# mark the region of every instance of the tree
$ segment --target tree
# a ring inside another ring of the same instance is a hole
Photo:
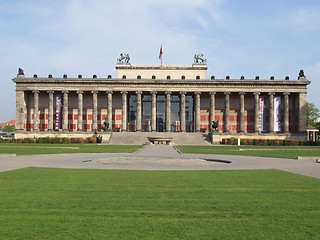
[[[5,126],[2,130],[4,132],[14,132],[15,129],[13,125],[9,125]]]
[[[312,103],[308,103],[307,101],[307,122],[308,126],[313,126],[319,128],[320,124],[319,125],[320,112],[318,108]]]

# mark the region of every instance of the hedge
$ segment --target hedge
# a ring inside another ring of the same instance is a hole
[[[79,138],[69,138],[63,137],[65,138],[51,137],[53,138],[48,137],[45,137],[41,138],[25,138],[21,139],[9,138],[0,138],[0,143],[45,143],[60,144],[83,143],[97,143],[97,137]]]
[[[318,141],[307,141],[297,140],[283,139],[285,140],[277,139],[240,139],[240,144],[243,145],[262,145],[281,146],[299,146],[297,145],[304,146],[320,146],[320,142]],[[222,139],[221,144],[232,145],[237,145],[238,143],[238,139],[233,137],[232,138],[228,138]]]

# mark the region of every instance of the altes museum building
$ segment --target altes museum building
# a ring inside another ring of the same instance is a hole
[[[107,122],[113,132],[126,132],[156,134],[169,134],[205,133],[209,134],[213,132],[212,124],[219,121],[217,130],[214,134],[221,139],[233,136],[243,138],[295,139],[302,140],[306,139],[306,106],[308,81],[301,70],[297,79],[275,79],[271,77],[267,79],[247,79],[243,76],[238,79],[231,79],[228,75],[223,79],[217,79],[213,76],[207,76],[207,67],[205,59],[195,56],[194,63],[189,65],[147,64],[143,65],[129,64],[129,56],[125,55],[116,65],[117,75],[115,79],[110,75],[105,78],[99,78],[95,75],[91,78],[84,78],[80,75],[76,78],[71,78],[64,74],[62,78],[57,78],[50,75],[46,77],[26,77],[22,68],[13,80],[16,85],[16,138],[52,136],[86,137],[102,131],[101,127]]]

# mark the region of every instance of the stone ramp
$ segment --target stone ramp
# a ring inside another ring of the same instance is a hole
[[[145,156],[151,156],[162,157],[167,156],[176,157],[180,157],[180,155],[177,151],[173,146],[165,145],[146,145],[141,149],[140,149],[134,153],[134,155]]]
[[[109,144],[120,145],[122,144],[127,145],[139,145],[146,144],[148,141],[147,137],[161,136],[162,137],[171,137],[173,138],[172,142],[176,145],[211,145],[211,139],[209,135],[210,134],[202,133],[173,133],[151,132],[113,132],[112,135],[111,139]]]

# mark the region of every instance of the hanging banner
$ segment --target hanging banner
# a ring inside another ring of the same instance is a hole
[[[274,99],[274,131],[279,131],[280,133],[281,129],[281,97],[279,96],[275,96]]]
[[[260,131],[266,131],[266,97],[262,96],[259,97],[260,114],[259,123],[259,127]]]
[[[55,128],[57,130],[62,129],[62,113],[63,101],[62,103],[63,96],[61,95],[57,95],[56,98],[56,107]]]

